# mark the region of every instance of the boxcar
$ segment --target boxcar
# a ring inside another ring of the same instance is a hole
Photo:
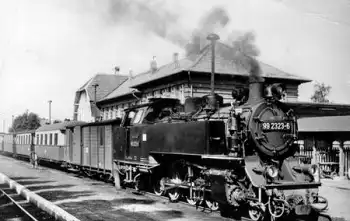
[[[79,169],[90,175],[97,175],[104,176],[107,178],[111,177],[113,165],[113,145],[112,147],[113,139],[113,127],[120,127],[121,119],[116,119],[107,121],[91,123],[87,123],[82,125],[67,127],[66,139],[67,141],[67,149],[65,157],[65,160],[71,168]]]

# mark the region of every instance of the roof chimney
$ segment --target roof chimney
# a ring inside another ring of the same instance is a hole
[[[152,73],[156,72],[157,71],[157,67],[156,56],[153,56],[153,59],[150,64],[151,69]]]
[[[120,71],[120,68],[121,67],[117,66],[113,69],[115,70],[115,74],[118,75],[119,75]]]
[[[175,65],[175,68],[179,67],[179,58],[178,60],[179,53],[175,52],[173,55],[173,61]]]
[[[129,79],[130,81],[133,77],[133,73],[132,69],[129,69]]]

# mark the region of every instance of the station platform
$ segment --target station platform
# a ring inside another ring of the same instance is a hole
[[[74,174],[42,167],[35,169],[27,162],[16,160],[12,158],[0,155],[0,173],[4,174],[11,179],[22,185],[31,191],[56,205],[80,220],[85,221],[136,221],[140,220],[147,221],[158,221],[169,220],[174,221],[197,220],[218,221],[229,220],[219,216],[217,213],[204,213],[189,206],[178,203],[171,203],[166,200],[153,198],[148,196],[134,194],[132,191],[116,190],[113,185],[101,181],[97,181]]]

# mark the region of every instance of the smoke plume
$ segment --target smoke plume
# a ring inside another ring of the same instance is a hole
[[[228,14],[225,9],[224,9],[220,7],[217,7],[212,9],[209,13],[203,16],[199,23],[198,28],[194,30],[188,44],[185,47],[187,57],[188,56],[195,54],[199,54],[200,51],[203,46],[207,44],[208,41],[207,41],[206,37],[211,33],[216,32],[225,28],[230,21],[229,15]]]
[[[142,25],[144,29],[152,32],[158,36],[162,38],[168,39],[174,41],[178,40],[177,37],[175,39],[171,39],[171,28],[173,28],[178,21],[179,14],[175,12],[168,9],[163,1],[149,1],[135,0],[131,1],[127,0],[120,0],[116,1],[112,0],[108,0],[108,13],[109,19],[113,24],[121,23],[125,24],[129,22],[130,24],[136,21]]]

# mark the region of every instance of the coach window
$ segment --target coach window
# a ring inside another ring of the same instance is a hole
[[[49,145],[52,145],[52,133],[50,133],[49,138]]]
[[[56,132],[54,135],[54,145],[58,145],[58,135]]]

